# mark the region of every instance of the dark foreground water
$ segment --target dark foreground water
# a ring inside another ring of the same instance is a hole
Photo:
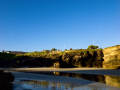
[[[59,82],[46,80],[32,80],[32,78],[28,80],[29,79],[18,78],[20,79],[15,79],[15,81],[13,83],[13,90],[110,90],[107,88],[94,86],[86,85],[88,84],[84,85],[80,85],[80,84],[78,85],[74,83],[64,82],[65,83]],[[28,73],[32,73],[40,75],[43,74],[41,75],[59,76],[66,77],[70,77],[74,78],[87,80],[101,83],[115,87],[118,87],[119,89],[120,90],[120,76],[103,75],[85,74],[77,73],[73,73],[57,72],[25,72]],[[61,81],[63,81],[62,78]],[[114,90],[116,90],[115,88]]]

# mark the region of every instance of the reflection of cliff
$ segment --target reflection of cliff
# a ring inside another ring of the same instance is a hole
[[[103,50],[104,55],[103,59],[104,58],[103,64],[103,68],[106,69],[119,69],[120,67],[120,45],[115,45],[117,46],[114,46],[106,48]]]
[[[104,75],[105,77],[106,84],[109,85],[117,87],[120,87],[120,76],[112,76]]]
[[[104,75],[98,75],[86,74],[72,73],[60,73],[59,76],[62,76],[73,77],[82,79],[89,80],[102,83],[106,83],[105,84],[117,87],[120,87],[120,76],[116,76]]]
[[[102,75],[88,74],[75,73],[71,73],[59,72],[33,72],[35,73],[48,75],[52,75],[61,76],[72,77],[82,79],[93,81],[102,83],[113,86],[118,87],[120,87],[120,76],[116,76],[106,75]],[[68,86],[65,88],[68,88],[69,84],[65,86]],[[31,71],[30,73],[32,73]]]
[[[101,75],[88,74],[74,73],[67,73],[59,72],[55,72],[54,75],[61,76],[72,77],[82,79],[89,80],[102,83],[106,83],[105,80],[105,76]]]

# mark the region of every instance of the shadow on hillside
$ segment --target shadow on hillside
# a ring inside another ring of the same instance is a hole
[[[14,68],[27,67],[53,67],[54,65],[55,64],[57,68],[64,67],[64,68],[67,67],[74,67],[62,61],[61,58],[57,59],[58,60],[55,59],[47,58],[43,56],[42,57],[38,57],[24,56],[16,56],[15,54],[1,53],[0,54],[0,67],[3,68],[12,68],[10,67]]]

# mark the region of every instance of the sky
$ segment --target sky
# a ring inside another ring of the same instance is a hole
[[[50,50],[53,48],[63,50],[65,49],[70,50],[70,48],[75,49],[85,49],[90,45],[97,45],[102,48],[111,47],[111,46],[120,45],[120,0],[0,0],[0,52],[2,52],[2,50],[9,51],[15,51],[32,52],[37,51]]]

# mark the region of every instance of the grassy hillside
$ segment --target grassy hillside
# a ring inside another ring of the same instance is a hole
[[[60,55],[64,53],[71,53],[76,52],[83,53],[87,51],[91,52],[94,51],[102,51],[104,49],[80,49],[78,50],[67,50],[59,53]]]
[[[11,54],[5,53],[0,52],[0,59],[7,60],[9,60],[15,57],[16,55],[15,54]]]
[[[15,54],[17,55],[13,54],[5,53],[0,52],[0,59],[6,60],[10,60],[16,58],[18,58],[22,56],[28,56],[32,57],[37,56],[39,57],[41,55],[46,55],[48,54],[42,51],[40,52],[29,52],[25,54]],[[62,55],[64,53],[71,53],[76,52],[83,53],[87,51],[91,51],[89,52],[102,50],[104,49],[81,49],[79,50],[69,50],[57,52],[55,52],[60,54],[58,55]],[[54,53],[49,53],[52,54]]]
[[[43,55],[47,53],[44,52],[29,52],[23,55],[31,56],[35,56],[34,55],[38,56],[39,55]]]
[[[89,52],[95,51],[99,51],[100,50],[100,51],[104,49],[80,49],[78,50],[69,50],[57,52],[54,53],[59,53],[61,55],[64,53],[69,53],[78,52],[83,53],[87,51],[91,51]],[[23,55],[28,56],[36,56],[48,54],[46,53],[42,51],[43,52],[29,52]],[[55,54],[53,53],[48,53],[51,54]]]

